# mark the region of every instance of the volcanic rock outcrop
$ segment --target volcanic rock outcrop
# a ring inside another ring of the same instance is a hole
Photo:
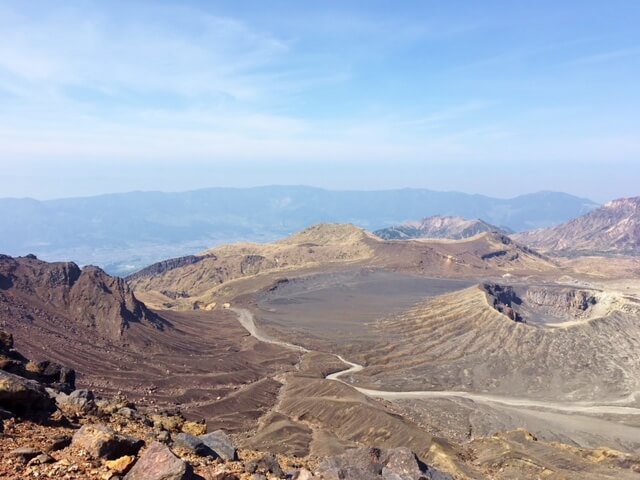
[[[86,330],[112,340],[118,340],[133,323],[144,323],[158,329],[164,328],[166,323],[138,301],[126,282],[120,278],[110,276],[98,267],[90,266],[81,269],[73,262],[59,262],[51,263],[42,261],[31,255],[17,258],[0,255],[0,321],[8,325],[23,323],[55,325],[64,330]]]

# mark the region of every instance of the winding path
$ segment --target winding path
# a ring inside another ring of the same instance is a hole
[[[350,386],[365,395],[388,400],[411,399],[458,398],[468,399],[478,403],[498,404],[503,406],[550,410],[568,413],[579,413],[629,415],[640,415],[640,408],[622,406],[622,404],[634,402],[636,397],[640,392],[636,392],[622,399],[610,402],[619,405],[606,405],[590,402],[572,402],[562,403],[558,402],[538,401],[520,398],[478,394],[461,391],[407,391],[399,392],[370,389],[353,386],[340,378],[345,375],[359,372],[363,370],[363,366],[346,360],[341,355],[335,355],[339,360],[346,364],[349,368],[327,375],[326,379],[340,382]],[[304,347],[275,339],[260,331],[255,322],[253,314],[248,309],[238,308],[230,308],[237,314],[239,323],[255,338],[260,341],[277,345],[305,353],[311,351]]]

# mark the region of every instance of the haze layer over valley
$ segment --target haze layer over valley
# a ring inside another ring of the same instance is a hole
[[[551,226],[573,218],[598,206],[593,201],[561,193],[543,192],[506,199],[452,192],[440,192],[423,189],[410,189],[379,191],[334,191],[308,187],[274,186],[241,189],[215,188],[179,193],[141,192],[41,201],[30,199],[0,199],[0,252],[15,255],[35,254],[47,260],[73,260],[80,264],[99,265],[110,273],[126,275],[157,261],[172,257],[195,254],[215,245],[237,241],[269,242],[321,222],[353,223],[363,228],[374,230],[433,214],[460,215],[469,218],[480,218],[515,231]]]

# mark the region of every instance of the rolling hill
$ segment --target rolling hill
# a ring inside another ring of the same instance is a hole
[[[371,231],[429,215],[454,215],[469,218],[482,218],[493,225],[503,225],[515,231],[552,226],[586,213],[597,206],[593,201],[561,193],[541,192],[505,199],[454,192],[439,192],[422,189],[409,189],[378,191],[334,191],[302,186],[271,186],[244,189],[216,188],[176,193],[138,192],[42,201],[31,199],[0,199],[0,252],[16,256],[33,253],[46,260],[75,260],[79,265],[94,264],[113,274],[127,274],[163,259],[194,254],[217,245],[241,241],[265,242],[272,241],[315,224],[328,222],[351,223]]]

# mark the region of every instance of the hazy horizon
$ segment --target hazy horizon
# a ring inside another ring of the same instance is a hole
[[[542,190],[560,191],[602,202],[615,198],[638,195],[637,181],[640,176],[640,35],[635,19],[640,18],[640,3],[631,1],[601,2],[594,0],[521,4],[500,0],[451,4],[414,1],[391,5],[386,2],[242,2],[69,1],[62,6],[43,1],[21,3],[0,0],[0,27],[4,35],[0,51],[0,197],[58,198],[137,190],[186,191],[215,185],[241,187],[277,184],[317,185],[322,188],[372,190],[410,187],[476,193],[504,198]]]
[[[189,189],[164,190],[154,189],[136,189],[117,191],[93,192],[86,195],[60,196],[45,197],[23,196],[16,196],[0,197],[0,200],[15,199],[25,199],[41,201],[49,201],[80,198],[84,198],[109,195],[116,195],[138,193],[150,193],[173,194],[187,193],[204,190],[223,189],[235,189],[240,190],[244,189],[295,188],[305,188],[318,189],[333,192],[377,192],[407,190],[426,190],[434,192],[447,193],[458,193],[470,195],[478,195],[491,198],[508,200],[513,198],[540,193],[558,193],[571,195],[589,200],[596,201],[592,198],[561,191],[553,190],[547,190],[525,191],[519,194],[506,196],[487,194],[476,192],[456,190],[441,190],[428,188],[416,187],[376,188],[329,188],[315,185],[305,184],[268,184],[258,185],[240,186],[228,186],[214,185]],[[612,198],[599,203],[605,203],[616,198]]]

